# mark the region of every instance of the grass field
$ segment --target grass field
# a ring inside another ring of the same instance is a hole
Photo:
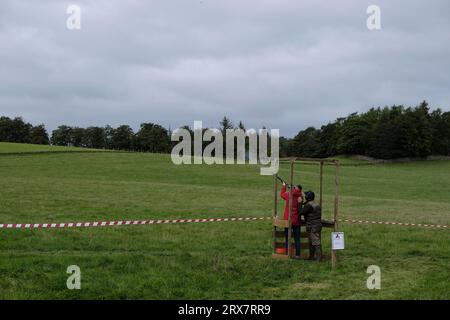
[[[317,264],[306,261],[279,261],[271,259],[271,221],[157,225],[88,229],[0,230],[0,299],[111,299],[261,299],[450,299],[450,231],[443,229],[429,229],[394,226],[341,224],[340,228],[346,234],[346,249],[339,253],[340,262],[333,272],[328,262]],[[16,153],[12,155],[0,155],[0,223],[27,223],[92,221],[116,219],[183,218],[200,217],[255,217],[271,215],[273,198],[272,177],[259,176],[259,168],[252,166],[174,166],[169,156],[137,153],[26,153],[37,151],[33,146],[0,144],[0,153]],[[368,166],[342,166],[341,171],[341,218],[354,218],[450,225],[450,161],[429,161],[403,164]],[[318,167],[305,165],[299,167],[295,180],[308,189],[318,189]],[[366,289],[367,267],[373,264],[380,266],[382,274],[382,290]],[[67,290],[66,285],[66,267],[74,264],[81,267],[81,290]],[[325,169],[325,195],[324,218],[331,217],[333,168]],[[325,251],[329,250],[329,231],[325,229],[323,233]],[[280,169],[280,175],[287,177],[287,165]]]
[[[82,148],[73,147],[55,146],[32,144],[23,145],[25,144],[5,142],[0,142],[0,154],[32,153],[36,153],[40,152],[44,153],[49,152],[76,152],[97,151],[101,151],[96,149]]]

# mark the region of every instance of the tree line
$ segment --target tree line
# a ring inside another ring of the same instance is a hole
[[[373,108],[362,114],[354,113],[323,126],[319,129],[311,127],[301,131],[292,139],[281,139],[280,148],[285,156],[326,157],[337,155],[362,155],[380,159],[392,159],[410,157],[425,157],[431,155],[450,155],[450,112],[443,113],[439,108],[431,112],[427,102],[423,101],[420,105],[413,107],[405,107],[401,105],[395,105],[391,107]]]
[[[42,144],[46,145],[51,143],[46,129],[44,125],[42,124],[34,126],[29,123],[25,122],[21,117],[17,117],[13,119],[6,117],[2,116],[0,119],[0,141],[7,142],[25,143],[38,144]]]
[[[280,156],[291,156],[314,157],[322,158],[341,154],[352,155],[363,155],[381,159],[391,159],[407,157],[423,157],[431,155],[450,155],[450,112],[443,112],[439,109],[431,111],[426,101],[415,107],[406,107],[399,105],[381,108],[373,108],[364,113],[354,113],[324,125],[319,129],[312,127],[302,130],[293,138],[280,137]],[[62,125],[53,131],[50,138],[43,124],[34,126],[19,117],[13,119],[6,117],[0,117],[0,141],[82,147],[89,148],[160,153],[169,153],[176,142],[171,141],[171,131],[157,124],[151,123],[142,123],[138,131],[134,132],[130,125],[122,125],[116,128],[109,126],[101,127],[93,126],[85,128]],[[224,132],[228,129],[246,129],[241,120],[235,127],[229,118],[225,117],[220,122],[220,129]],[[189,126],[183,126],[188,130],[194,135]],[[204,147],[209,143],[205,142]]]
[[[171,149],[171,144],[169,131],[160,125],[152,123],[142,123],[139,130],[135,133],[129,125],[121,125],[116,128],[110,126],[100,127],[95,126],[84,128],[63,125],[52,131],[51,143],[55,145],[80,147],[100,149],[120,150],[131,151],[161,153],[169,153]]]
[[[2,116],[0,119],[0,141],[6,142],[27,143],[47,145],[68,146],[102,149],[136,151],[160,153],[168,153],[171,149],[171,144],[169,131],[163,127],[159,125],[151,123],[142,123],[138,132],[134,133],[133,129],[128,125],[124,125],[114,128],[108,125],[104,127],[93,126],[85,128],[62,125],[53,131],[50,138],[44,125],[42,124],[35,126],[24,121],[21,117],[11,118]]]

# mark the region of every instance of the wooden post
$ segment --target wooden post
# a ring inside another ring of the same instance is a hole
[[[293,185],[294,165],[294,161],[296,160],[291,160],[290,171],[290,193],[289,198],[290,196],[289,207],[289,218],[288,237],[288,254],[291,258],[291,249],[292,229],[292,217],[293,197]]]
[[[275,174],[274,177],[274,218],[275,220],[277,217],[277,196],[278,190],[277,183],[278,179],[277,178],[277,174]],[[273,252],[276,253],[276,226],[273,226],[272,243],[273,248]]]
[[[320,163],[320,207],[323,208],[323,169],[324,163],[322,160]]]
[[[275,174],[274,177],[274,218],[277,218],[277,206],[278,190],[277,183],[278,179],[277,178],[277,174]]]
[[[335,167],[336,171],[335,172],[335,187],[334,208],[334,232],[338,232],[338,217],[339,197],[339,169],[340,165],[339,162],[336,162]],[[334,269],[336,265],[337,259],[337,255],[336,250],[332,250],[332,268]]]
[[[338,220],[339,200],[339,174],[340,164],[338,161],[336,164],[335,187],[335,196],[334,211],[335,231],[339,230],[338,229]]]
[[[320,196],[320,200],[319,200],[321,211],[322,209],[322,215],[324,211],[323,202],[323,170],[324,162],[322,161],[320,161],[320,192],[319,190]]]

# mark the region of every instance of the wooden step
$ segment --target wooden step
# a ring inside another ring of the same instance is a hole
[[[285,231],[278,231],[278,229],[275,233],[275,237],[278,238],[284,238],[285,236]],[[301,232],[300,235],[301,238],[308,238],[308,233],[306,232]],[[292,236],[293,238],[293,234],[292,232]]]
[[[285,260],[291,258],[288,255],[284,254],[282,254],[272,253],[272,258],[277,259],[281,259]]]

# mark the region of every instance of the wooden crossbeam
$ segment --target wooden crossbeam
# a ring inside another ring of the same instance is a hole
[[[285,248],[285,242],[275,242],[275,248]],[[309,243],[301,242],[300,245],[302,249],[309,249]],[[292,242],[292,247],[295,247],[294,242]]]
[[[289,220],[283,220],[277,219],[273,219],[273,226],[281,228],[288,228],[289,226]]]
[[[289,224],[289,220],[275,219],[273,219],[273,226],[281,228],[288,228]],[[322,218],[322,227],[327,228],[335,228],[335,221],[331,220],[323,220]],[[301,220],[300,222],[300,226],[306,226],[306,224],[304,220]]]

